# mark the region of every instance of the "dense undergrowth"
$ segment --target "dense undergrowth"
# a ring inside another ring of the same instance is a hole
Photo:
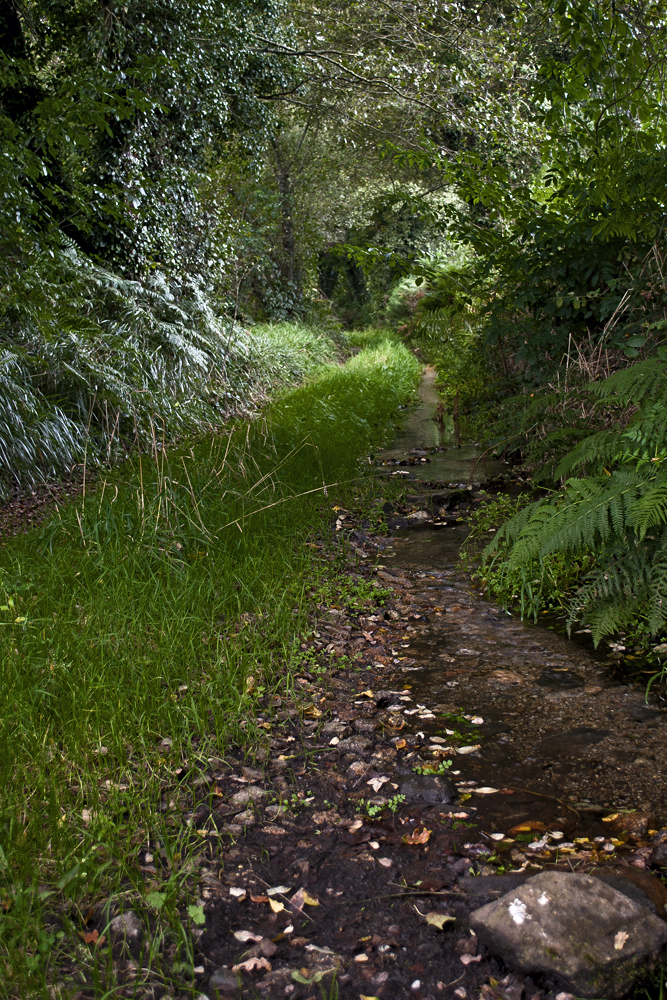
[[[313,543],[329,524],[335,502],[365,489],[358,460],[368,446],[390,431],[398,408],[410,401],[421,366],[399,342],[385,337],[341,365],[324,363],[301,385],[278,394],[260,416],[170,452],[157,439],[152,452],[114,470],[76,504],[64,506],[41,530],[3,546],[1,579],[4,596],[0,634],[0,782],[3,788],[0,842],[3,911],[0,915],[1,996],[47,995],[48,970],[61,951],[73,948],[67,923],[43,926],[41,912],[55,906],[59,912],[122,890],[145,896],[146,888],[134,865],[135,843],[158,840],[172,872],[162,890],[166,913],[172,912],[178,947],[187,966],[188,943],[178,913],[188,857],[198,844],[196,832],[175,822],[160,790],[178,766],[190,767],[234,742],[258,741],[262,731],[254,707],[257,697],[288,691],[310,609],[333,596],[334,579],[324,577]],[[281,370],[312,366],[312,334],[292,329],[288,338],[298,357],[286,349],[284,336],[274,352]],[[354,604],[369,597],[362,584],[341,597]],[[260,335],[270,344],[270,329]]]

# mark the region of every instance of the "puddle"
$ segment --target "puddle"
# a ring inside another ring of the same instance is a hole
[[[616,809],[641,809],[664,819],[667,811],[667,787],[662,778],[667,761],[667,718],[659,702],[648,708],[641,685],[620,685],[611,679],[609,660],[551,628],[522,622],[480,596],[457,566],[458,551],[467,531],[465,523],[436,529],[425,527],[396,531],[381,560],[388,571],[410,571],[413,587],[407,612],[422,616],[410,619],[393,661],[397,669],[396,685],[408,686],[413,705],[422,705],[436,714],[434,719],[417,721],[406,707],[404,733],[420,734],[421,757],[438,756],[432,737],[447,741],[447,729],[460,735],[450,738],[453,747],[480,744],[474,752],[442,755],[455,761],[448,772],[471,797],[466,805],[476,807],[478,830],[505,833],[521,822],[535,820],[563,832],[566,839],[609,835],[601,818]],[[454,448],[432,419],[437,401],[432,373],[427,372],[421,389],[421,407],[410,415],[402,432],[376,462],[409,460],[418,450],[437,447],[445,450],[429,454],[428,473],[408,466],[409,477],[428,479],[431,490],[469,481],[478,449]],[[477,464],[472,477],[474,483],[502,471],[499,463]],[[485,720],[476,726],[462,720],[461,713]],[[483,787],[497,790],[482,795],[475,789]]]

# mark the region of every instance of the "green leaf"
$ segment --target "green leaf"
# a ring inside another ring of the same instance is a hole
[[[203,905],[198,905],[192,904],[188,906],[188,915],[193,922],[194,923],[201,926],[205,924],[206,920],[204,912]]]
[[[145,898],[145,902],[150,906],[159,911],[164,905],[167,898],[167,894],[162,892],[152,891]]]

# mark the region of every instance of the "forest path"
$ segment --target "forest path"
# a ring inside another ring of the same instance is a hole
[[[216,786],[224,801],[217,814],[203,801],[195,817],[211,835],[207,860],[202,860],[206,927],[199,940],[201,985],[208,996],[312,997],[322,988],[328,996],[334,972],[339,997],[510,997],[538,1000],[561,988],[543,976],[526,978],[470,937],[469,914],[541,871],[591,873],[650,910],[664,912],[667,889],[651,872],[654,824],[664,819],[664,790],[659,779],[667,717],[658,707],[645,705],[643,689],[614,683],[601,656],[551,629],[522,623],[480,597],[456,565],[457,551],[466,533],[465,512],[477,493],[467,488],[469,461],[444,438],[433,441],[431,377],[427,371],[420,406],[388,449],[375,457],[379,476],[407,473],[416,492],[384,506],[390,534],[374,534],[362,516],[336,507],[333,528],[354,580],[374,578],[394,592],[382,608],[353,615],[337,604],[323,609],[305,649],[294,705],[282,704],[264,761],[249,768],[238,751],[217,763]]]

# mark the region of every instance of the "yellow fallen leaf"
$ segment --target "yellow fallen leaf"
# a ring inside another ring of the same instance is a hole
[[[620,813],[613,813],[605,817],[602,817],[602,822],[611,822],[615,820],[619,817]]]
[[[304,715],[315,719],[321,717],[322,713],[315,705],[311,705],[305,710]]]
[[[271,909],[274,913],[278,913],[284,910],[285,908],[283,903],[276,900],[269,898],[269,904]]]
[[[372,699],[374,696],[374,692],[369,689],[360,693],[360,697],[364,696]]]
[[[426,920],[427,924],[434,926],[439,929],[442,930],[445,924],[455,922],[456,918],[450,915],[433,911],[426,913]]]
[[[304,890],[303,899],[305,904],[312,906],[318,906],[320,905],[319,901],[315,898],[311,896]]]

